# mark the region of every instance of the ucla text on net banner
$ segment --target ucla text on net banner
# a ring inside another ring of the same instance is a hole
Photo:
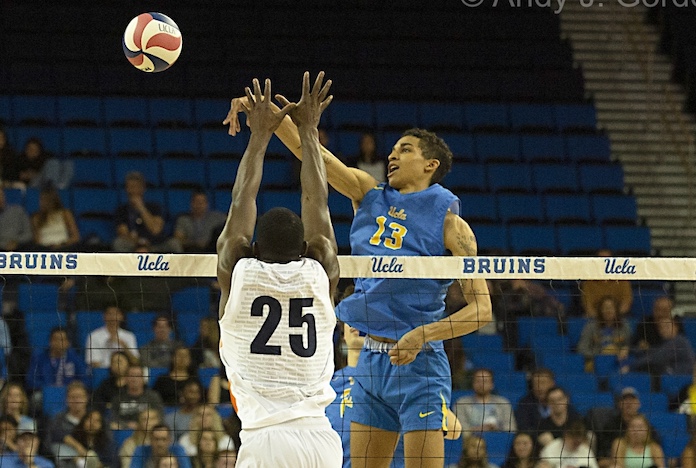
[[[510,279],[515,278],[556,280],[609,279],[649,280],[696,280],[696,258],[582,257],[419,257],[397,257],[339,256],[341,276],[345,278],[368,277],[449,279],[466,278]],[[217,256],[213,254],[128,254],[106,253],[19,253],[1,252],[0,257],[0,275],[108,276],[214,277],[216,273]]]

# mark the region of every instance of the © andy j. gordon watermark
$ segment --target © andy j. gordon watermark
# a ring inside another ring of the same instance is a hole
[[[530,8],[534,7],[543,8],[551,8],[555,14],[560,14],[568,0],[460,0],[463,5],[470,8],[476,8],[486,3],[493,7]],[[585,8],[608,6],[611,1],[616,1],[621,7],[630,8],[641,6],[649,8],[660,6],[673,6],[679,8],[683,8],[691,6],[696,6],[696,0],[569,0],[572,1],[578,1],[581,6]]]

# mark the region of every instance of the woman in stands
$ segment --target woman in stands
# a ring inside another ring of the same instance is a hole
[[[225,431],[222,419],[216,410],[214,405],[208,404],[200,407],[192,418],[189,427],[189,431],[180,438],[178,442],[184,449],[186,453],[189,457],[195,457],[198,452],[198,445],[202,432],[208,430],[218,434],[218,448],[220,451],[227,450],[237,450],[232,439]]]
[[[606,354],[622,356],[627,354],[631,338],[631,331],[630,326],[619,313],[617,301],[612,296],[604,296],[599,302],[597,307],[598,315],[596,319],[590,319],[583,329],[577,348],[578,352],[585,357],[587,370],[591,371],[594,356],[601,354]]]
[[[52,250],[64,249],[69,250],[74,248],[80,241],[80,234],[73,213],[68,209],[64,208],[57,190],[52,187],[47,187],[41,190],[39,201],[39,211],[32,216],[32,223],[34,243],[40,248]]]
[[[153,386],[153,390],[157,392],[161,397],[165,406],[176,406],[180,401],[181,393],[188,382],[193,380],[200,384],[195,369],[192,364],[191,353],[188,348],[181,346],[174,349],[171,362],[170,371],[166,374],[159,376]]]
[[[110,362],[109,375],[99,386],[93,395],[93,402],[99,409],[104,410],[109,409],[110,403],[114,395],[117,395],[121,389],[125,389],[127,373],[131,363],[127,354],[121,351],[117,351],[112,354]]]
[[[77,468],[98,466],[111,467],[115,466],[116,459],[114,443],[106,429],[101,413],[98,410],[94,409],[89,411],[80,421],[73,431],[72,436],[66,437],[65,442],[73,448],[78,454],[75,460]]]
[[[539,460],[539,452],[533,437],[529,434],[524,432],[518,432],[515,436],[508,456],[501,468],[535,468]]]
[[[2,415],[11,415],[18,423],[17,433],[26,432],[36,432],[38,427],[36,420],[28,415],[29,407],[29,403],[27,395],[22,386],[16,383],[7,383],[2,389],[0,393],[0,408],[2,411]]]
[[[215,468],[219,455],[219,441],[223,433],[216,432],[212,430],[202,430],[199,434],[199,439],[197,443],[197,452],[196,456],[192,457],[192,464],[193,468]]]
[[[150,445],[150,433],[153,427],[161,423],[162,419],[160,412],[155,409],[150,408],[140,411],[138,418],[137,426],[132,435],[125,440],[121,446],[118,454],[121,462],[121,467],[130,467],[133,454],[137,446],[144,445]]]
[[[18,179],[27,186],[35,186],[41,178],[41,174],[48,157],[44,149],[43,144],[38,138],[30,138],[25,144],[23,153],[19,157],[17,165]]]
[[[362,133],[360,140],[360,150],[356,162],[356,167],[370,174],[378,183],[386,180],[386,162],[377,155],[377,146],[375,138],[372,133]]]
[[[611,453],[615,455],[615,468],[646,468],[650,467],[665,468],[665,457],[661,446],[652,439],[650,426],[645,416],[640,414],[631,418],[628,424],[624,437],[618,438],[613,442]]]
[[[469,435],[464,441],[463,449],[460,460],[457,465],[450,465],[450,468],[498,468],[497,465],[488,462],[488,458],[486,441],[483,438],[476,435]]]

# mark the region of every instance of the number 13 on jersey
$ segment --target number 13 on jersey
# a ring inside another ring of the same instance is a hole
[[[384,247],[394,250],[397,250],[401,248],[403,243],[403,237],[407,234],[408,230],[405,226],[395,222],[392,222],[386,225],[387,218],[384,216],[380,216],[375,219],[378,226],[377,230],[369,240],[370,244],[375,245],[380,245],[382,242],[382,237],[388,227],[391,231],[391,235],[384,240]]]

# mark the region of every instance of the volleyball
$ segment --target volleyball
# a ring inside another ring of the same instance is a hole
[[[127,60],[136,68],[145,72],[162,72],[174,64],[180,55],[182,48],[182,37],[178,26],[172,19],[161,13],[150,12],[141,14],[131,20],[126,29],[123,36],[123,50]]]

